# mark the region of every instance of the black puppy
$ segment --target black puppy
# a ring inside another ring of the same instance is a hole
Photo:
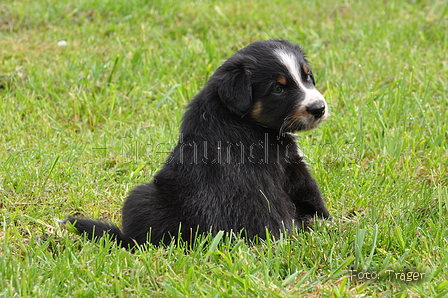
[[[313,75],[301,48],[283,40],[257,41],[238,52],[220,66],[204,88],[191,102],[183,120],[179,141],[163,168],[156,174],[152,183],[137,186],[126,199],[122,211],[122,232],[118,227],[104,222],[71,217],[63,221],[72,223],[79,232],[87,234],[89,238],[97,238],[106,233],[113,237],[122,246],[128,248],[148,241],[154,244],[169,243],[172,237],[179,236],[188,242],[197,233],[225,231],[243,232],[249,238],[256,236],[266,237],[266,228],[274,237],[278,237],[280,232],[292,228],[294,223],[300,227],[315,216],[327,219],[329,215],[315,181],[309,173],[300,155],[292,132],[307,130],[315,127],[326,119],[328,110],[324,98],[316,89]]]

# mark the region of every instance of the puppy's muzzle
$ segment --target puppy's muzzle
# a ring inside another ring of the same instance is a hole
[[[306,111],[310,114],[316,119],[320,119],[325,113],[326,106],[324,101],[318,101],[306,107]]]

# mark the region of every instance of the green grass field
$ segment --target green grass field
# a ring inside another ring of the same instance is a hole
[[[236,1],[54,0],[0,1],[0,297],[448,297],[448,5],[445,0],[335,1]],[[60,227],[55,220],[71,215],[84,215],[120,223],[120,208],[127,193],[134,186],[148,181],[161,166],[177,139],[180,122],[186,105],[218,66],[235,51],[256,40],[284,38],[304,46],[316,75],[317,86],[330,104],[331,117],[315,131],[300,134],[299,143],[321,188],[334,221],[316,223],[312,232],[287,235],[280,239],[250,244],[236,237],[201,237],[193,249],[184,248],[182,243],[130,253],[105,240],[100,243],[92,243]]]

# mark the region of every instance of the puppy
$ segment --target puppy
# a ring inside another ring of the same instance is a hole
[[[304,225],[314,217],[328,219],[329,215],[316,182],[311,176],[298,150],[293,132],[308,130],[317,126],[327,118],[328,109],[324,97],[316,90],[313,74],[301,48],[283,40],[258,41],[239,51],[219,67],[201,92],[191,101],[183,118],[179,141],[165,164],[150,183],[138,186],[131,191],[122,208],[122,230],[107,222],[70,217],[63,222],[69,222],[81,233],[86,233],[91,240],[108,234],[122,246],[128,248],[147,242],[157,245],[161,243],[168,244],[175,236],[190,242],[196,234],[211,232],[215,234],[220,230],[239,232],[250,238],[257,236],[265,238],[267,231],[276,238],[283,231]]]

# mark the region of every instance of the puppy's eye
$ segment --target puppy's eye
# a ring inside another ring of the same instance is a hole
[[[280,94],[285,92],[285,89],[284,88],[280,86],[276,86],[274,90],[273,91],[274,94]]]
[[[307,75],[307,81],[313,84],[314,86],[315,84],[314,77],[312,73],[311,72],[310,70]]]

